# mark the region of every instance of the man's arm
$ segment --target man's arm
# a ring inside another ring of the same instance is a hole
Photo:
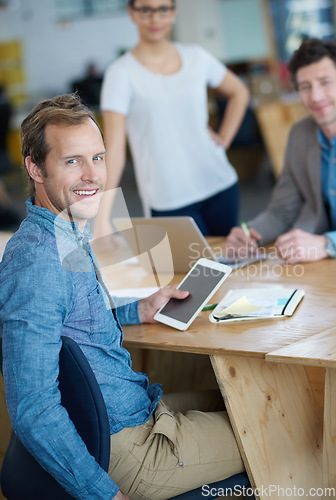
[[[39,248],[34,258],[26,258],[23,254],[15,255],[15,265],[9,264],[2,268],[0,277],[1,289],[1,316],[3,336],[3,368],[8,409],[13,429],[26,448],[51,475],[75,498],[92,498],[111,499],[118,493],[118,487],[90,454],[61,403],[60,393],[58,389],[59,357],[62,327],[71,303],[66,284],[66,273],[51,255]]]
[[[140,300],[135,297],[130,297],[124,298],[114,297],[113,300],[116,305],[116,309],[120,323],[123,325],[127,325],[143,323],[155,323],[154,316],[161,306],[162,306],[171,298],[183,299],[188,296],[189,292],[177,290],[175,285],[172,287],[166,287],[159,290],[150,296]]]
[[[291,230],[299,215],[306,201],[315,213],[319,202],[316,192],[315,182],[318,181],[320,169],[320,151],[318,143],[316,125],[306,118],[294,124],[290,132],[287,144],[283,171],[272,192],[271,199],[266,210],[249,222],[250,226],[255,228],[262,236],[261,244],[275,241],[277,237]]]

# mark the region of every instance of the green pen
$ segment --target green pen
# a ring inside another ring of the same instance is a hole
[[[240,225],[244,233],[244,234],[247,238],[251,238],[251,236],[248,224],[244,221],[243,222],[242,220]]]
[[[218,305],[216,304],[210,304],[208,305],[204,307],[203,307],[202,311],[214,310],[213,309]]]
[[[243,231],[245,236],[250,239],[254,239],[251,236],[251,234],[249,226],[246,221],[241,221],[240,227],[241,227]],[[255,240],[258,247],[259,247],[260,240]]]

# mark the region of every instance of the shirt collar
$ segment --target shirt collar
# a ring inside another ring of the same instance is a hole
[[[318,140],[321,147],[325,149],[330,149],[335,147],[336,145],[336,136],[330,139],[327,138],[320,128],[318,128]]]
[[[88,221],[86,224],[82,233],[78,228],[78,223],[69,221],[63,219],[59,216],[47,209],[33,204],[33,197],[30,197],[26,202],[28,216],[35,218],[42,219],[45,225],[51,229],[54,228],[54,230],[61,230],[69,236],[74,238],[79,241],[89,241],[94,237],[90,231],[90,227]]]
[[[54,234],[55,239],[60,260],[62,267],[68,271],[75,272],[92,272],[91,255],[90,257],[88,242],[92,237],[88,222],[85,226],[83,232],[79,231],[78,227],[78,223],[67,221],[45,208],[33,204],[33,199],[31,198],[26,201],[28,217],[42,225],[48,230]]]

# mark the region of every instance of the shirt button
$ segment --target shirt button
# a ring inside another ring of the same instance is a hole
[[[179,466],[182,467],[183,467],[184,463],[183,462],[179,462]]]
[[[333,189],[330,191],[331,195],[335,195],[336,193],[336,191]]]

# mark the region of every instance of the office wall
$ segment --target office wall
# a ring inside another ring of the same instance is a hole
[[[27,76],[27,92],[32,96],[33,100],[68,90],[69,83],[82,75],[87,64],[92,61],[96,62],[100,70],[104,70],[110,61],[116,58],[120,50],[135,45],[137,38],[136,31],[126,13],[117,16],[104,19],[83,19],[73,22],[60,24],[55,22],[54,0],[18,0],[12,3],[18,7],[12,10],[0,9],[0,42],[15,39],[21,40],[23,48],[23,61]]]
[[[15,39],[21,40],[23,48],[23,63],[27,77],[26,91],[33,101],[69,90],[70,82],[81,77],[88,63],[94,60],[102,72],[109,62],[116,58],[120,50],[134,46],[137,40],[137,32],[126,12],[114,17],[100,18],[88,18],[66,23],[56,23],[55,0],[12,0],[13,10],[0,9],[0,42]],[[267,57],[269,52],[269,46],[262,17],[262,0],[177,0],[178,14],[175,30],[176,39],[186,42],[198,43],[226,62],[237,62],[248,59]],[[245,13],[242,19],[241,12]]]
[[[272,53],[265,24],[266,20],[264,14],[264,0],[177,0],[178,13],[175,31],[176,39],[186,43],[196,43],[201,45],[226,63],[236,63],[259,59],[268,59]]]

